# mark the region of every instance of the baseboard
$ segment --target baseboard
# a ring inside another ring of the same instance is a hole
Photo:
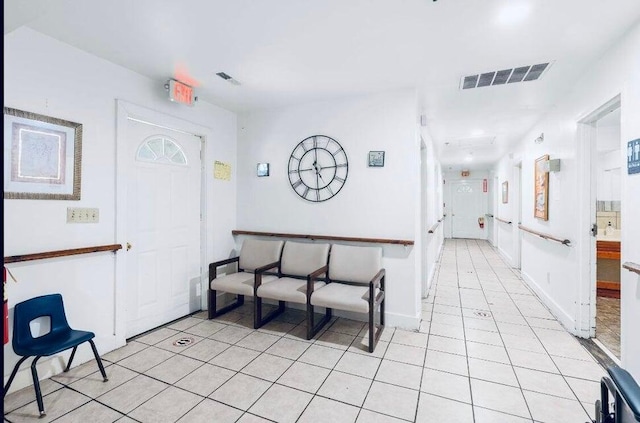
[[[416,316],[411,316],[400,314],[386,312],[385,315],[385,326],[400,328],[410,330],[418,330],[420,326],[421,319],[420,315]]]
[[[512,263],[512,259],[510,255],[505,252],[502,248],[499,247],[497,248],[499,253],[502,257],[503,259],[507,261],[508,264]]]
[[[543,304],[562,325],[567,331],[576,336],[582,336],[576,328],[575,319],[558,305],[540,286],[537,282],[535,282],[526,272],[520,271],[523,279],[542,301]]]

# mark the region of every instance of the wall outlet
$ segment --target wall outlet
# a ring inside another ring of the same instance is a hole
[[[99,208],[86,208],[68,207],[67,210],[67,223],[99,223]]]

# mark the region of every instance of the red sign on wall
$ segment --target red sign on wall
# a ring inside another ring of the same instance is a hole
[[[483,179],[483,192],[488,192],[488,183],[487,179]]]

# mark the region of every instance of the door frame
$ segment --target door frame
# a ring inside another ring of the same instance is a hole
[[[126,161],[126,151],[125,144],[128,139],[128,121],[132,120],[173,131],[180,132],[200,138],[200,176],[201,180],[200,207],[200,290],[202,308],[206,308],[206,288],[207,282],[205,265],[207,253],[206,231],[207,223],[206,206],[207,202],[206,193],[207,193],[205,163],[207,139],[213,139],[211,130],[205,127],[162,112],[157,111],[122,100],[116,99],[116,106],[116,202],[115,231],[116,238],[125,246],[127,241],[127,187],[129,179],[128,169],[125,165]],[[116,255],[115,266],[114,315],[114,335],[116,339],[116,347],[126,344],[126,273],[127,257],[126,248],[121,253]]]
[[[513,167],[513,181],[514,181],[512,190],[513,194],[512,196],[514,200],[513,208],[511,211],[511,215],[516,217],[513,227],[513,247],[512,268],[521,269],[522,247],[522,234],[519,226],[522,220],[522,161],[518,161]]]
[[[596,222],[597,178],[597,148],[596,144],[597,138],[596,122],[613,109],[621,107],[621,95],[618,94],[591,112],[586,114],[577,121],[577,144],[578,190],[578,226],[577,234],[578,280],[575,323],[577,336],[588,338],[595,337],[596,323],[596,299],[597,293],[596,256],[596,237],[593,237],[588,229]]]

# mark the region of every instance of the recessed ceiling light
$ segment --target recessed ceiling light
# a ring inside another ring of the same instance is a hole
[[[497,23],[504,25],[512,25],[520,23],[528,17],[531,11],[531,4],[526,1],[509,1],[499,12],[497,18]]]
[[[471,162],[473,159],[472,155],[470,154],[466,157],[464,158],[465,162]]]
[[[485,131],[481,129],[477,129],[472,131],[471,132],[471,136],[481,136],[485,134]]]

